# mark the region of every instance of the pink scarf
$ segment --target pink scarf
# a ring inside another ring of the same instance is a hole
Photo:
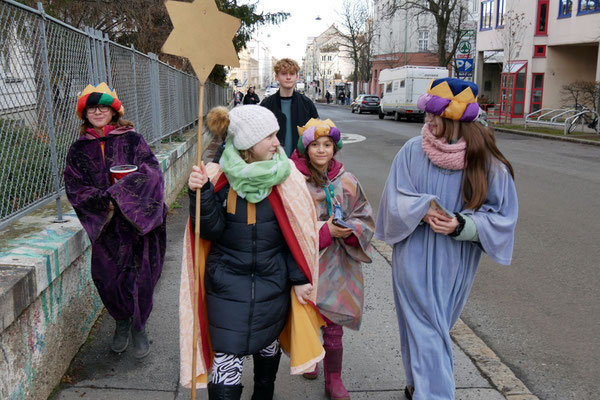
[[[445,138],[436,138],[430,128],[427,122],[422,129],[422,146],[424,151],[432,163],[441,168],[453,170],[461,170],[465,168],[466,141],[461,137],[456,144],[448,144]]]

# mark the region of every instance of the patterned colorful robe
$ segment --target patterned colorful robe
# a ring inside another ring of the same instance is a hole
[[[328,176],[334,195],[333,203],[341,205],[345,221],[356,228],[349,239],[334,238],[322,232],[330,215],[324,188],[309,183],[308,187],[315,204],[319,229],[321,233],[319,265],[319,284],[317,296],[317,306],[322,315],[334,323],[358,330],[361,324],[364,299],[364,282],[361,263],[371,263],[371,248],[370,243],[374,230],[373,211],[360,184],[354,175],[345,171],[344,164],[332,158]],[[298,169],[306,176],[310,175],[304,160],[296,150],[291,157]]]
[[[166,225],[167,207],[164,202],[164,188],[163,177],[159,163],[144,139],[130,127],[123,127],[111,131],[104,137],[99,139],[88,133],[80,137],[69,149],[64,172],[66,194],[89,237],[92,244],[91,273],[99,294],[110,315],[118,321],[132,316],[134,328],[140,330],[144,327],[153,307],[153,290],[161,274],[166,247]],[[112,166],[130,164],[138,166],[138,171],[130,174],[113,184],[109,170]],[[110,200],[115,205],[114,214],[108,211]]]

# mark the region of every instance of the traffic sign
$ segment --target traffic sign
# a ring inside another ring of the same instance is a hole
[[[456,62],[457,68],[459,72],[472,72],[474,64],[473,63],[473,59],[457,59]]]

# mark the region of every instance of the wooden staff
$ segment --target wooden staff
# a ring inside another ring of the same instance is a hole
[[[192,365],[192,376],[191,399],[196,400],[196,392],[197,370],[196,372],[197,356],[198,328],[199,323],[198,308],[200,277],[200,263],[205,264],[205,258],[200,256],[200,231],[201,209],[201,190],[199,187],[196,191],[195,229],[195,239],[194,243],[195,249],[194,258],[194,282],[193,305],[194,320],[193,323],[193,342]],[[204,104],[204,83],[200,83],[199,116],[197,140],[197,166],[200,167],[202,162],[202,147]]]
[[[193,0],[193,2],[171,1],[166,1],[165,5],[174,27],[162,49],[166,53],[188,58],[198,78],[200,85],[198,142],[197,147],[197,164],[200,168],[202,161],[202,137],[204,106],[204,85],[215,64],[226,65],[234,67],[239,66],[239,60],[232,40],[241,26],[241,20],[218,10],[215,0]],[[193,327],[192,383],[191,388],[192,400],[196,399],[198,335],[199,328],[198,303],[200,284],[200,262],[204,269],[205,257],[199,253],[205,250],[200,245],[200,211],[201,196],[200,189],[196,189],[196,205],[195,238],[193,309],[194,316]]]

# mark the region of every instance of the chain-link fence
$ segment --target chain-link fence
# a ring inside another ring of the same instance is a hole
[[[148,143],[160,146],[161,139],[197,122],[200,86],[196,77],[185,73],[159,61],[156,55],[142,53],[110,41],[99,32],[91,30],[82,31],[46,15],[41,7],[35,10],[10,0],[0,0],[0,162],[0,230],[22,216],[53,200],[57,202],[58,219],[61,219],[60,196],[64,192],[63,171],[68,148],[79,136],[80,121],[75,114],[77,95],[88,83],[106,82],[115,88],[125,110],[125,118],[133,122],[138,132],[143,135]],[[224,88],[208,83],[205,86],[205,110],[228,103],[228,91]]]

